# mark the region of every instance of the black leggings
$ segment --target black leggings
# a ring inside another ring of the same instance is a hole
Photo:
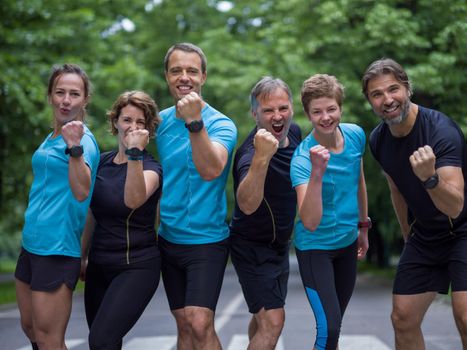
[[[344,313],[354,289],[356,277],[357,245],[357,240],[352,244],[344,248],[335,250],[309,250],[301,251],[296,248],[296,252],[302,281],[309,301],[315,315],[317,332],[316,339],[314,347],[319,350],[334,350],[337,348],[342,320]]]
[[[85,295],[85,307],[87,322],[90,330],[89,339],[89,348],[93,350],[97,349],[102,350],[121,349],[123,338],[138,320],[157,289],[160,278],[160,258],[155,258],[150,260],[130,265],[118,266],[106,266],[89,263],[86,272]]]

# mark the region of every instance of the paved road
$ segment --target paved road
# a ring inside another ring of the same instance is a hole
[[[365,275],[359,275],[356,288],[344,320],[340,345],[340,350],[391,350],[394,346],[393,335],[389,317],[391,306],[391,284]],[[175,324],[169,312],[162,284],[142,317],[124,340],[124,350],[173,350],[176,342],[176,331]],[[247,338],[246,331],[249,317],[234,270],[229,266],[227,270],[217,311],[216,327],[225,350],[246,350]],[[291,257],[291,272],[286,310],[286,325],[277,350],[308,350],[312,349],[315,332],[314,318],[304,294],[294,257]],[[461,345],[452,316],[450,306],[444,301],[440,299],[433,304],[428,313],[423,326],[426,337],[427,350],[461,350]],[[26,339],[20,330],[18,311],[14,306],[0,309],[0,350],[29,350]],[[87,350],[87,329],[83,307],[83,297],[76,294],[71,318],[66,337],[69,349],[78,350]]]

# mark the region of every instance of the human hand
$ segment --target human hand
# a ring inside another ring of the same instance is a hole
[[[431,147],[426,145],[418,148],[409,158],[412,169],[415,174],[422,182],[427,180],[430,177],[435,174],[436,171],[435,166],[436,156],[435,156]]]
[[[127,146],[128,149],[136,147],[137,148],[141,150],[144,150],[149,141],[149,134],[148,130],[144,129],[137,129],[139,130],[134,130],[129,132],[126,136],[126,140]]]
[[[176,113],[177,117],[181,118],[188,124],[194,120],[201,120],[201,113],[203,101],[199,95],[195,92],[191,92],[185,96],[177,102],[176,107]]]
[[[278,140],[268,131],[265,129],[259,128],[256,133],[253,141],[255,150],[255,155],[264,159],[268,161],[273,157],[276,152],[278,148],[279,144]]]
[[[83,137],[84,133],[84,124],[80,121],[72,121],[63,125],[61,131],[62,136],[68,148],[70,148],[73,146],[79,146],[80,144],[81,138]]]
[[[357,260],[361,260],[365,257],[367,252],[369,248],[368,235],[368,228],[364,227],[366,228],[359,228],[359,233],[357,243],[358,247],[357,248]]]
[[[316,175],[323,176],[325,171],[327,167],[328,162],[330,158],[330,153],[328,149],[321,145],[318,145],[311,147],[309,151],[310,153],[310,160],[312,164],[312,172]]]
[[[81,281],[85,281],[87,265],[88,263],[87,257],[86,259],[82,258],[81,257],[81,261],[80,274],[79,278]]]

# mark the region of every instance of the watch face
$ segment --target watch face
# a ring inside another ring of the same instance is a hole
[[[190,124],[185,124],[186,128],[191,132],[197,132],[201,131],[204,126],[204,123],[202,119],[200,120],[195,120],[189,123]]]
[[[68,149],[68,154],[72,157],[80,157],[83,153],[83,147],[81,146],[74,146]]]
[[[424,188],[427,189],[432,189],[436,187],[439,181],[438,175],[436,174],[432,176],[423,183]]]

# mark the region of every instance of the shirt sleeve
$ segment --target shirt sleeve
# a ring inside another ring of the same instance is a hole
[[[296,150],[292,158],[291,165],[291,170],[290,170],[292,186],[296,187],[303,184],[308,182],[310,177],[311,171],[311,163],[309,158],[309,154],[304,154],[302,143]]]
[[[227,150],[230,156],[232,154],[236,144],[237,140],[237,130],[234,123],[226,117],[221,117],[213,122],[210,126],[208,132],[209,137],[212,142],[217,142],[224,146]]]

